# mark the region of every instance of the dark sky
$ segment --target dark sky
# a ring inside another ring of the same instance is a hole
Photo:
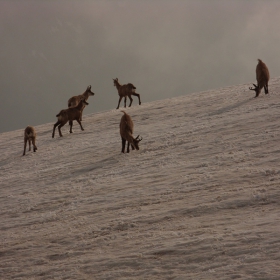
[[[236,84],[255,82],[255,68],[259,57],[268,65],[272,77],[280,76],[280,16],[280,1],[196,0],[146,0],[107,1],[81,0],[77,1],[65,0],[0,0],[0,24],[1,40],[0,51],[1,61],[0,70],[1,98],[0,109],[1,119],[0,132],[23,129],[28,125],[37,125],[56,121],[55,115],[62,109],[67,108],[67,101],[71,96],[83,93],[89,84],[96,95],[88,100],[90,104],[83,113],[87,114],[117,108],[118,95],[112,79],[118,77],[120,83],[134,83],[143,103]],[[248,90],[248,98],[254,94]],[[136,96],[133,105],[137,104]]]

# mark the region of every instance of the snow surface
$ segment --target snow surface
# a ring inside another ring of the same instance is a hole
[[[124,109],[134,120],[135,136],[139,134],[143,137],[139,150],[122,155],[119,131],[120,109],[83,116],[83,125],[86,131],[81,131],[78,124],[74,122],[74,133],[70,135],[68,124],[61,129],[64,136],[51,139],[53,123],[36,126],[38,152],[28,152],[22,157],[24,129],[0,134],[1,221],[0,279],[257,279],[279,279],[280,271],[280,117],[280,77],[271,80],[269,85],[270,95],[262,93],[256,99],[248,84],[240,85],[137,105],[137,99],[131,107]]]

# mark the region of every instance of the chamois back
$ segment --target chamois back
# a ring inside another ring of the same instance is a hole
[[[268,82],[270,78],[270,76],[268,68],[264,62],[260,59],[258,59],[258,63],[256,67],[256,77],[259,87],[264,87]]]
[[[132,135],[133,133],[134,125],[132,120],[130,116],[124,111],[120,111],[124,113],[122,117],[121,116],[120,127],[120,133],[122,137],[126,139],[128,134]]]

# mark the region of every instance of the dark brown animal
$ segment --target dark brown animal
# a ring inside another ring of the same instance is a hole
[[[25,155],[27,142],[28,140],[29,146],[29,151],[31,151],[31,141],[33,146],[33,151],[36,152],[37,148],[36,143],[35,145],[36,139],[36,133],[34,127],[30,126],[28,126],[25,128],[24,135],[24,147],[23,156]]]
[[[258,63],[256,69],[256,73],[257,85],[253,84],[255,88],[249,87],[249,89],[254,91],[256,92],[256,96],[254,97],[258,97],[263,87],[265,91],[265,94],[268,94],[268,82],[270,78],[269,71],[266,65],[262,60],[258,59],[259,62]]]
[[[119,100],[118,105],[116,109],[119,109],[119,106],[121,101],[123,97],[125,97],[124,102],[124,107],[126,107],[126,104],[127,96],[130,100],[129,108],[130,107],[133,101],[131,95],[136,96],[138,97],[139,101],[139,105],[141,105],[140,94],[136,93],[135,91],[136,87],[131,83],[125,84],[126,85],[122,85],[118,82],[118,78],[114,79],[113,78],[114,83],[114,87],[115,85],[118,91],[119,96]]]
[[[120,124],[120,133],[122,141],[122,153],[125,153],[125,147],[126,141],[128,142],[127,147],[127,153],[129,153],[129,147],[131,144],[132,150],[137,149],[135,150],[139,150],[139,143],[142,139],[143,138],[139,138],[139,135],[135,138],[132,136],[134,127],[133,122],[131,118],[126,112],[122,111],[121,112],[125,113],[124,114],[121,119]]]
[[[79,103],[76,107],[71,107],[67,109],[61,110],[59,114],[58,114],[55,116],[59,119],[58,120],[54,125],[53,129],[52,138],[54,138],[55,132],[56,127],[58,126],[59,133],[60,137],[62,137],[61,128],[62,127],[69,121],[70,127],[70,133],[72,133],[73,120],[74,121],[75,119],[79,124],[81,128],[82,132],[84,130],[83,125],[82,127],[81,120],[82,109],[85,105],[89,105],[88,104],[84,99],[81,99]]]
[[[71,108],[69,107],[74,107],[78,105],[82,98],[83,99],[86,101],[88,100],[89,96],[93,96],[94,94],[91,90],[91,86],[92,85],[88,86],[86,90],[83,94],[76,96],[71,97],[68,101],[68,107]],[[85,107],[85,105],[84,105],[81,111],[81,121],[82,119],[82,114]]]

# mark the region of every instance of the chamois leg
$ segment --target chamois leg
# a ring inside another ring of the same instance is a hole
[[[265,94],[268,94],[269,93],[268,89],[268,85],[266,85],[264,86],[265,92]]]
[[[66,124],[64,123],[60,123],[60,126],[59,124],[58,129],[60,137],[64,137],[63,136],[61,132],[61,127],[62,127]]]
[[[80,119],[80,121],[82,121],[82,117],[83,111],[85,107],[84,106],[81,110]]]
[[[264,87],[264,92],[266,92],[265,85]],[[261,87],[260,92],[261,94],[262,89]]]
[[[124,100],[124,108],[126,108],[127,97],[125,95]]]
[[[59,136],[62,137],[63,137],[62,133],[61,132],[61,128],[68,122],[66,121],[60,121],[60,123],[58,127]]]
[[[129,94],[128,98],[129,96],[130,102],[129,107],[131,107],[133,100],[131,96]]]
[[[255,98],[258,97],[261,91],[261,89],[258,91],[256,91],[256,94]]]
[[[141,105],[140,94],[136,93],[134,93],[131,95],[137,96],[139,100],[139,105]]]
[[[26,151],[27,139],[24,139],[24,147],[23,156],[24,156]]]
[[[28,141],[29,147],[29,151],[31,151],[31,139],[29,137]]]
[[[53,129],[52,138],[54,138],[55,132],[56,127],[60,124],[60,121],[57,121],[54,125]]]
[[[127,140],[127,153],[131,152],[130,151],[129,149],[130,145],[130,144]]]
[[[67,120],[65,121],[60,121],[60,125],[59,123],[58,128],[60,137],[64,137],[63,136],[61,132],[61,127],[62,127],[69,121]]]
[[[37,148],[36,144],[35,143],[35,138],[33,137],[32,139],[33,151],[36,152]]]
[[[71,134],[72,132],[73,121],[69,121],[70,129],[69,133],[70,132]]]
[[[126,141],[123,137],[122,139],[122,153],[125,153],[125,147]]]
[[[80,126],[82,131],[84,131],[84,129],[80,120],[78,118],[77,121],[78,122]]]
[[[119,106],[121,101],[123,97],[124,96],[120,96],[117,108],[115,109],[119,109]]]

